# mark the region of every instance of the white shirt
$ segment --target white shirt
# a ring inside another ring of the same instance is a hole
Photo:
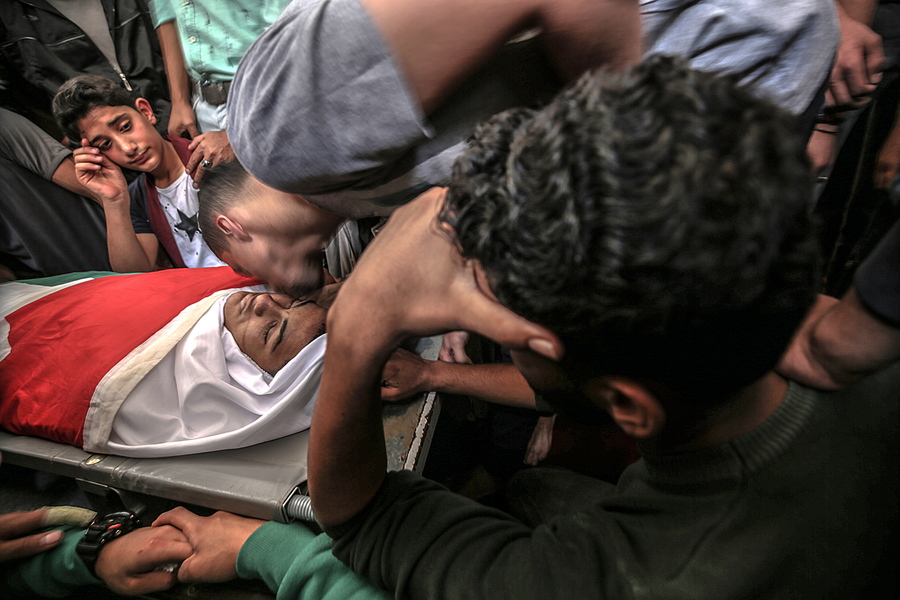
[[[173,232],[178,249],[186,266],[190,268],[201,267],[222,266],[226,264],[218,259],[205,243],[197,225],[197,216],[199,208],[198,193],[197,189],[193,187],[193,180],[186,171],[171,186],[164,188],[156,188],[158,193],[160,205]]]

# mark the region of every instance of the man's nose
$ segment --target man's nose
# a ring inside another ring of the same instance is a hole
[[[274,300],[270,294],[263,294],[258,297],[253,307],[255,315],[262,316],[276,311],[280,311],[283,307]]]

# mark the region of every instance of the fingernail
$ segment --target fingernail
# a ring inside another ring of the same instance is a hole
[[[528,341],[528,347],[533,351],[537,353],[553,360],[557,360],[560,358],[554,345],[548,340],[540,338],[533,338]]]
[[[61,540],[63,536],[63,532],[60,530],[56,530],[46,534],[40,538],[40,545],[43,547],[48,547],[56,544]]]

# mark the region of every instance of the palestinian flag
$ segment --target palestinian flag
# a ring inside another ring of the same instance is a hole
[[[85,445],[85,424],[90,410],[104,406],[103,414],[93,414],[90,420],[101,438],[121,402],[137,381],[153,367],[220,295],[216,292],[260,283],[234,273],[229,267],[176,269],[140,274],[101,276],[97,273],[68,275],[68,283],[58,277],[0,284],[0,383],[0,425],[11,432],[41,437],[81,447]]]

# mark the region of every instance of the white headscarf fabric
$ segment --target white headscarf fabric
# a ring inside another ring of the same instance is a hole
[[[223,307],[227,297],[222,297],[197,322],[169,354],[147,374],[128,396],[115,416],[107,452],[134,457],[160,457],[242,447],[282,437],[308,428],[320,381],[326,341],[325,334],[315,339],[295,356],[274,377],[265,372],[240,350],[231,334],[224,326]]]

